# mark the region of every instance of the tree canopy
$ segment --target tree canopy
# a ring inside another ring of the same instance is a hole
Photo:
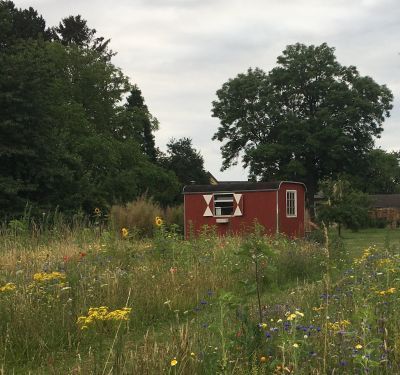
[[[184,137],[183,138],[177,139],[172,138],[167,145],[167,153],[160,158],[162,166],[167,169],[173,171],[177,177],[180,184],[180,188],[182,189],[184,185],[190,184],[194,182],[197,184],[209,184],[209,178],[207,173],[204,168],[204,160],[199,151],[198,151],[193,147],[191,138]]]
[[[158,162],[153,133],[158,127],[158,123],[145,104],[138,87],[130,83],[128,78],[111,61],[112,54],[108,49],[108,42],[95,36],[96,31],[88,27],[86,21],[79,16],[71,16],[63,20],[57,29],[47,29],[44,19],[31,8],[27,10],[17,9],[11,1],[0,1],[1,26],[6,32],[0,34],[0,165],[0,217],[21,215],[27,202],[37,211],[59,207],[62,211],[73,213],[80,209],[90,212],[96,207],[104,208],[116,203],[126,203],[140,195],[147,194],[163,204],[173,203],[181,187],[174,172],[163,167]]]
[[[324,43],[319,46],[299,44],[289,45],[277,59],[277,66],[267,73],[258,68],[251,69],[226,82],[217,92],[217,99],[213,103],[213,116],[219,118],[220,125],[213,138],[224,143],[221,148],[224,170],[235,164],[241,155],[243,165],[249,169],[251,175],[263,180],[276,179],[291,179],[304,182],[307,186],[309,202],[313,207],[313,197],[319,181],[345,172],[350,173],[359,172],[365,164],[366,156],[374,146],[374,137],[379,137],[385,117],[389,116],[393,98],[391,91],[384,85],[379,85],[369,76],[361,76],[355,66],[343,66],[336,59],[333,48]]]

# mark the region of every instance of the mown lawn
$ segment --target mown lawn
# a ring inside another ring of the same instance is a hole
[[[342,238],[346,247],[347,247],[349,251],[351,256],[355,257],[360,255],[364,249],[372,245],[375,245],[379,247],[394,246],[400,246],[400,228],[395,229],[383,228],[385,229],[377,228],[372,228],[368,229],[363,229],[356,232],[349,230],[342,230]]]

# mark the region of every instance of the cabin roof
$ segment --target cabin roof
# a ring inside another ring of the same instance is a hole
[[[400,194],[378,194],[374,195],[370,195],[371,201],[371,208],[400,208]]]
[[[183,194],[199,193],[218,192],[234,192],[257,191],[271,191],[278,190],[280,186],[283,182],[293,183],[302,185],[305,187],[303,183],[298,182],[284,181],[258,182],[244,181],[225,181],[219,183],[215,185],[186,185],[183,189]]]

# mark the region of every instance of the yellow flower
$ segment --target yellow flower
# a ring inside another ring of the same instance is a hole
[[[55,280],[65,280],[66,277],[64,273],[56,272],[47,273],[43,272],[39,272],[41,273],[35,273],[33,276],[34,281],[39,282],[45,282]]]
[[[331,331],[336,331],[338,332],[345,329],[345,328],[351,324],[348,320],[340,320],[342,321],[333,322],[335,323],[328,322],[328,329],[333,330]]]
[[[178,362],[175,357],[171,360],[171,362],[170,363],[172,367],[177,365]]]
[[[124,239],[125,238],[129,235],[129,232],[127,228],[123,227],[121,230],[121,235]]]
[[[260,326],[261,328],[266,329],[267,329],[267,324],[265,323],[261,323]]]
[[[364,347],[360,344],[358,344],[355,346],[355,350],[356,348],[358,350],[363,348]]]
[[[94,214],[97,216],[100,216],[101,215],[101,211],[100,208],[96,207],[94,210]]]
[[[161,227],[163,225],[163,221],[161,217],[157,216],[155,219],[155,225],[159,227]]]
[[[297,316],[296,314],[292,313],[293,314],[289,314],[287,318],[288,321],[294,320]]]
[[[293,345],[294,348],[298,348],[299,346],[299,344],[295,343]]]
[[[385,295],[392,294],[396,292],[396,288],[392,287],[393,288],[390,288],[386,290],[381,291],[377,291],[376,293],[383,296]]]
[[[125,321],[129,320],[129,316],[131,312],[131,308],[126,307],[112,311],[109,311],[108,307],[104,306],[99,307],[93,307],[89,308],[87,316],[80,316],[77,320],[77,324],[81,326],[81,330],[88,329],[88,326],[97,321]]]
[[[193,357],[195,357],[196,356],[194,352],[192,352],[189,354]]]
[[[268,359],[264,356],[261,356],[260,358],[260,362],[265,363],[267,360]]]
[[[0,292],[11,292],[15,290],[16,290],[16,285],[13,283],[6,283],[4,286],[0,287]]]

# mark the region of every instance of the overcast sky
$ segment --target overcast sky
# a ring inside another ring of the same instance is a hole
[[[277,58],[289,43],[318,44],[325,42],[335,48],[338,61],[344,65],[355,65],[362,75],[368,75],[380,84],[386,84],[393,92],[395,99],[391,117],[385,122],[383,134],[377,145],[387,150],[396,150],[400,149],[400,14],[400,0],[146,0],[118,0],[110,1],[86,0],[14,0],[17,7],[25,8],[31,6],[41,13],[50,27],[56,25],[66,16],[79,14],[88,21],[88,25],[98,31],[98,35],[111,39],[111,48],[118,53],[113,62],[141,89],[147,105],[152,113],[160,122],[160,129],[156,135],[156,143],[162,150],[170,138],[190,137],[205,159],[205,166],[218,180],[244,180],[248,177],[240,166],[221,173],[220,142],[210,140],[219,124],[217,119],[211,117],[211,102],[216,98],[215,93],[224,82],[251,67],[260,67],[266,72],[275,66]]]

